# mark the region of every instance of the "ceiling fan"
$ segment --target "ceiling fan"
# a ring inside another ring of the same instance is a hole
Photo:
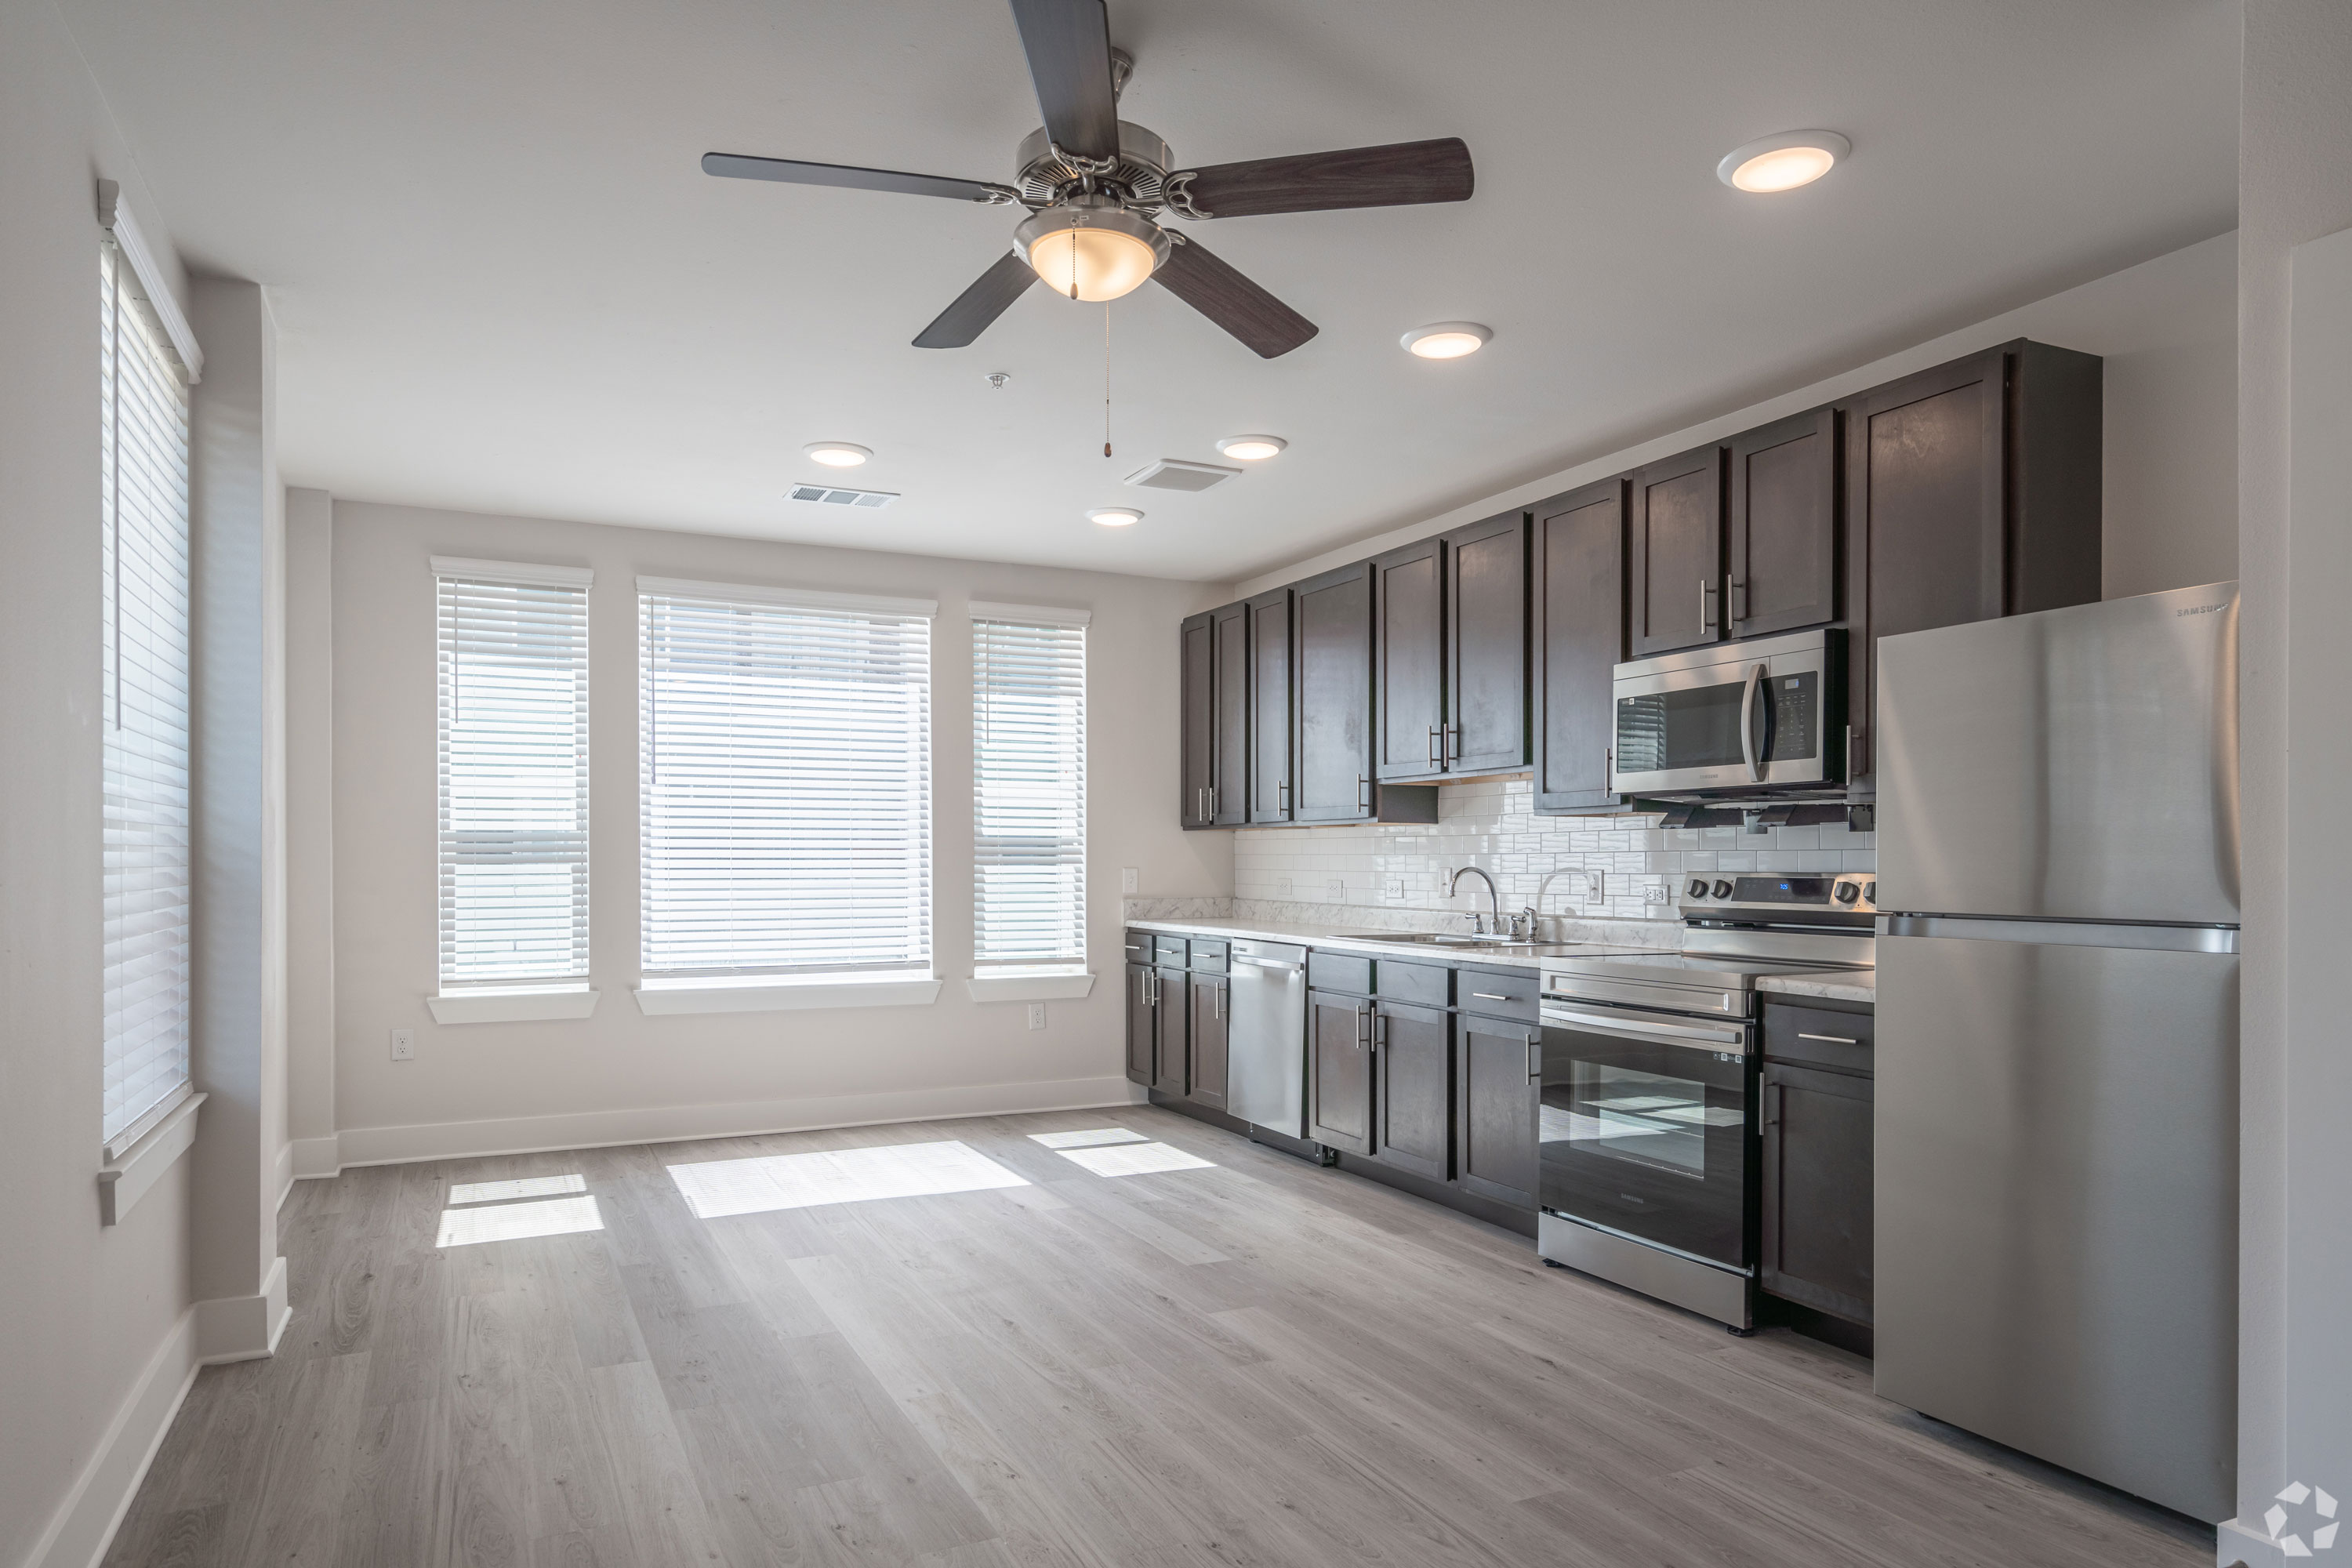
[[[920,348],[967,346],[1032,285],[1042,280],[1073,300],[1113,300],[1154,279],[1264,358],[1277,357],[1313,338],[1318,327],[1192,239],[1159,221],[1164,212],[1194,220],[1292,212],[1462,201],[1473,195],[1475,173],[1465,143],[1453,138],[1178,169],[1168,142],[1144,127],[1118,119],[1116,103],[1132,62],[1110,46],[1105,0],[1010,0],[1045,123],[1019,144],[1015,182],[1008,184],[835,164],[715,153],[705,154],[701,167],[711,175],[929,195],[1029,209],[1014,234],[1014,248],[991,267],[912,341]]]

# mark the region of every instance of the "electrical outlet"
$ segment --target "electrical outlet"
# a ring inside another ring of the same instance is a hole
[[[1645,885],[1643,889],[1643,900],[1646,905],[1664,905],[1669,901],[1669,889],[1661,882]]]
[[[1134,895],[1139,891],[1139,868],[1121,868],[1121,892],[1126,895]]]
[[[1046,1026],[1046,1005],[1043,1003],[1030,1003],[1027,1008],[1027,1028],[1031,1030],[1043,1030]]]
[[[1285,900],[1292,899],[1294,894],[1292,879],[1286,877],[1276,879],[1276,898]]]
[[[1606,873],[1600,870],[1591,870],[1584,873],[1586,886],[1585,901],[1590,905],[1599,905],[1606,903]]]
[[[1405,896],[1405,880],[1401,877],[1386,879],[1385,887],[1385,895],[1389,900],[1402,900]]]
[[[415,1056],[415,1029],[395,1029],[391,1032],[391,1059],[397,1061],[414,1060]]]
[[[1346,901],[1346,884],[1344,879],[1328,879],[1326,885],[1327,897],[1329,901],[1342,903]]]

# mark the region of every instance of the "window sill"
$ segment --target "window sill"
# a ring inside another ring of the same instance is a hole
[[[584,985],[572,986],[488,989],[445,993],[426,998],[436,1022],[442,1025],[467,1023],[583,1019],[592,1016],[601,994]]]
[[[198,1109],[208,1096],[203,1092],[193,1093],[122,1152],[121,1157],[102,1166],[98,1175],[101,1226],[116,1226],[194,1142]]]
[[[757,1012],[810,1009],[929,1005],[936,1002],[941,983],[932,975],[888,972],[871,974],[852,973],[789,978],[764,976],[715,980],[648,980],[634,992],[641,1012],[647,1016]]]
[[[1096,978],[1093,973],[1074,968],[1042,968],[997,971],[975,975],[965,981],[970,998],[978,1003],[1008,1003],[1083,998],[1089,994]]]

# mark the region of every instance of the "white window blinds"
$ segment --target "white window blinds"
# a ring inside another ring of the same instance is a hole
[[[973,606],[975,818],[975,961],[978,965],[1082,964],[1085,961],[1085,626],[1075,611],[1057,622],[1043,621],[1009,605],[997,613]]]
[[[584,570],[436,558],[439,688],[439,976],[442,988],[584,982],[588,974],[588,738],[587,589],[591,574]]]
[[[191,1005],[190,617],[189,435],[186,387],[162,332],[115,244],[100,247],[102,629],[103,1139],[110,1145],[188,1084]]]
[[[640,578],[643,963],[648,975],[688,976],[929,968],[930,960],[929,605]]]

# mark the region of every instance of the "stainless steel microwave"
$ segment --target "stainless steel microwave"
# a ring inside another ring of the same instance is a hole
[[[1845,630],[1822,628],[1779,637],[1713,646],[1618,665],[1613,677],[1614,721],[1610,788],[1619,794],[1655,796],[1701,793],[1712,795],[1769,795],[1842,784],[1846,777]]]

